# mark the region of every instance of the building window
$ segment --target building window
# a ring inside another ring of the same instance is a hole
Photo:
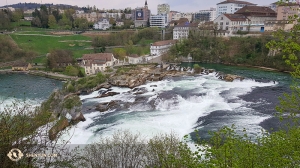
[[[243,30],[243,27],[240,27],[240,30]]]
[[[221,20],[223,20],[223,17],[221,17]]]

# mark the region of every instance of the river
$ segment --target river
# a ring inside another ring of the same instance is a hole
[[[124,88],[112,87],[113,91],[122,93],[121,94],[105,98],[94,98],[98,95],[98,91],[80,97],[83,102],[83,113],[87,121],[79,123],[69,131],[70,135],[64,135],[64,139],[70,138],[71,144],[84,144],[91,143],[98,140],[102,136],[110,136],[118,129],[129,130],[135,133],[140,133],[144,136],[150,138],[157,134],[174,132],[180,137],[191,134],[197,129],[201,137],[205,138],[209,136],[208,132],[217,130],[224,126],[230,126],[234,124],[240,132],[245,127],[250,135],[254,136],[264,129],[269,131],[273,128],[277,129],[279,121],[274,118],[276,104],[278,104],[278,97],[284,93],[289,91],[289,86],[291,82],[291,78],[288,74],[276,72],[269,72],[261,70],[249,68],[219,65],[215,64],[203,64],[202,66],[206,68],[213,68],[219,71],[243,76],[247,78],[242,81],[226,82],[218,79],[215,74],[169,78],[161,81],[148,83],[140,87],[144,87],[147,91],[146,93],[137,95],[133,94],[128,88]],[[62,82],[33,76],[19,75],[1,75],[0,86],[1,97],[6,97],[7,102],[14,96],[19,99],[24,97],[37,103],[37,104],[48,97],[53,89],[61,87]],[[121,100],[125,102],[133,102],[137,100],[141,100],[125,109],[110,111],[101,113],[92,109],[94,106],[102,102],[108,102],[112,100]]]

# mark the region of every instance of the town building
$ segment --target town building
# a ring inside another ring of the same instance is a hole
[[[164,28],[168,25],[168,21],[167,16],[166,14],[161,14],[157,15],[151,15],[150,18],[150,27],[155,27]]]
[[[134,26],[137,27],[147,27],[148,23],[150,19],[151,12],[148,8],[148,5],[147,0],[145,2],[145,3],[144,7],[140,7],[136,8],[133,10],[131,10],[132,18],[134,22]]]
[[[167,40],[163,41],[159,41],[152,44],[150,44],[150,55],[153,56],[160,56],[167,52],[170,48],[173,45],[178,41],[176,40]]]
[[[208,10],[199,10],[199,12],[194,13],[194,15],[193,20],[196,21],[204,22],[213,21],[216,17],[216,8],[211,8]]]
[[[244,26],[248,26],[248,30],[251,31],[257,31],[264,32],[264,25],[265,21],[270,20],[268,21],[275,20],[276,20],[277,14],[276,12],[268,7],[260,6],[246,6],[234,13],[237,14],[241,14],[245,16],[249,19],[248,25],[246,25]]]
[[[144,56],[139,56],[136,54],[131,54],[133,55],[129,55],[128,58],[128,63],[131,64],[138,64],[146,62],[145,61],[145,60]]]
[[[99,30],[106,30],[108,29],[113,25],[109,24],[109,19],[103,18],[101,19],[93,25],[93,28]]]
[[[116,25],[117,27],[121,27],[124,26],[124,22],[121,20],[116,20]]]
[[[277,2],[273,2],[275,3],[271,3],[269,6],[268,4],[268,7],[276,12],[277,12]]]
[[[96,53],[94,54],[84,54],[82,58],[82,66],[84,67],[86,75],[96,74],[96,73],[105,71],[107,67],[111,67],[118,63],[118,59],[116,59],[112,53]]]
[[[29,63],[24,62],[20,61],[22,62],[17,62],[13,64],[12,69],[12,71],[27,71],[31,69],[32,67],[33,66]]]
[[[281,4],[277,6],[277,16],[276,20],[269,20],[265,21],[265,31],[275,31],[279,29],[281,29],[285,31],[290,31],[294,26],[297,22],[297,20],[294,20],[292,19],[294,15],[299,16],[300,14],[299,7],[300,7],[298,3],[291,2],[287,3]]]
[[[93,12],[89,13],[79,13],[74,15],[78,18],[83,18],[87,19],[88,22],[93,22],[93,23],[97,22],[100,18],[102,18],[101,14],[100,13]]]
[[[194,23],[185,22],[187,23],[182,23],[175,26],[174,25],[173,34],[173,40],[182,39],[187,39],[190,32],[190,31],[194,31],[198,28],[198,24]]]
[[[217,29],[220,30],[225,30],[229,32],[229,35],[238,31],[260,32],[264,32],[264,25],[265,21],[270,20],[276,20],[276,12],[271,9],[267,7],[259,6],[245,6],[233,14],[222,14],[215,19],[214,22],[218,27]]]
[[[257,4],[250,3],[250,2],[235,0],[226,0],[217,4],[217,17],[221,15],[222,14],[233,14],[237,11],[245,6],[256,6]]]
[[[173,21],[169,22],[169,26],[172,27],[177,26],[175,25],[182,24],[190,21],[186,18],[181,18],[178,20],[171,20]]]
[[[169,14],[170,12],[170,5],[168,4],[159,4],[157,7],[157,14]]]
[[[193,18],[193,13],[181,13],[177,12],[179,13],[173,13],[172,16],[171,20],[179,20],[181,18],[186,18],[190,21],[188,22],[191,22]]]
[[[295,3],[283,3],[285,4],[278,5],[277,8],[277,20],[289,20],[289,18],[293,17],[295,15],[299,16],[300,13],[299,8],[300,7],[299,4]]]

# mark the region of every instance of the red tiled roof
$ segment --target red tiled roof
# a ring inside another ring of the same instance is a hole
[[[136,54],[132,54],[127,57],[129,57],[136,58],[141,57]]]
[[[166,40],[164,41],[159,41],[152,44],[152,46],[162,46],[170,44],[174,44],[178,41],[174,40]]]
[[[176,27],[198,27],[198,25],[199,24],[195,23],[183,22],[185,23],[181,23],[175,26]]]
[[[112,58],[113,54],[111,53],[97,53],[93,54],[84,54],[83,56],[83,60],[87,60],[86,64],[84,65],[89,66],[92,64],[104,64],[109,61],[113,61]]]
[[[237,14],[243,14],[247,16],[272,16],[276,17],[277,15],[277,13],[275,11],[268,7],[260,6],[244,6],[244,7],[240,9],[236,12],[234,13]]]
[[[247,21],[247,18],[250,22],[250,19],[249,19],[245,16],[241,14],[225,14],[223,15],[229,19],[229,20],[234,21]]]
[[[84,54],[83,56],[83,60],[100,60],[113,61],[111,60],[113,55],[112,53],[111,53],[97,53],[93,54]]]

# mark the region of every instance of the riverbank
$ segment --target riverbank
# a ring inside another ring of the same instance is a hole
[[[10,69],[3,69],[5,70],[0,70],[0,74],[12,74],[16,73],[21,74],[28,74],[38,76],[44,77],[48,78],[62,81],[72,80],[76,80],[79,78],[77,77],[69,76],[61,74],[50,72],[41,71],[37,70],[21,71],[13,71]]]

